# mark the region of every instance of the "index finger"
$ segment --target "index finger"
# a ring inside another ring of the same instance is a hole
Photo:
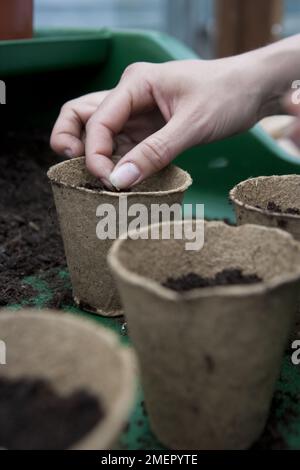
[[[153,104],[153,98],[147,87],[143,79],[138,80],[134,77],[129,77],[128,79],[121,81],[119,85],[109,93],[89,120],[86,126],[86,142],[85,146],[86,154],[86,164],[88,169],[106,184],[110,185],[109,181],[109,177],[114,167],[114,165],[111,159],[113,152],[113,145],[114,137],[121,132],[132,113],[148,108]]]
[[[113,152],[113,146],[114,136],[120,132],[127,121],[131,113],[131,101],[127,91],[118,89],[118,87],[110,93],[100,105],[97,110],[88,121],[86,127],[86,140],[85,144],[86,158],[86,165],[90,172],[94,174],[102,180],[105,184],[110,186],[109,177],[113,169],[114,165],[111,159]]]
[[[59,115],[53,128],[50,140],[50,144],[54,151],[63,155],[76,157],[84,154],[84,145],[82,137],[83,128],[90,117],[109,92],[105,91],[103,92],[91,93],[65,103],[62,107]]]

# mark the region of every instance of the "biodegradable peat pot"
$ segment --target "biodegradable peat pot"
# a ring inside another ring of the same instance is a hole
[[[80,390],[86,391],[98,400],[104,413],[103,418],[86,434],[79,441],[72,444],[71,448],[80,449],[107,449],[113,446],[127,421],[133,403],[135,391],[136,359],[131,350],[121,346],[115,334],[104,328],[95,325],[88,321],[69,314],[61,315],[57,312],[42,311],[6,312],[3,309],[0,313],[0,336],[2,343],[6,345],[6,365],[0,366],[0,380],[33,379],[43,380],[50,384],[58,395],[62,397],[67,397]],[[47,444],[51,447],[51,441]]]
[[[230,192],[230,198],[234,205],[238,225],[249,223],[284,229],[293,235],[295,239],[300,240],[300,175],[285,175],[283,176],[263,176],[249,179],[242,182],[235,186]],[[268,211],[268,204],[273,209]],[[281,211],[276,212],[276,205]],[[291,213],[285,213],[286,210]],[[295,213],[299,210],[299,214]]]
[[[7,40],[31,38],[33,31],[33,0],[1,0],[0,5],[0,40]]]
[[[152,428],[162,442],[172,449],[243,449],[249,447],[259,436],[265,425],[276,380],[279,374],[282,356],[295,314],[300,280],[300,245],[289,234],[279,230],[251,225],[231,227],[221,222],[205,222],[205,245],[201,251],[185,251],[186,240],[148,240],[138,239],[116,240],[109,254],[109,263],[115,275],[127,315],[129,331],[139,357],[146,402]],[[240,268],[246,274],[257,274],[263,281],[256,284],[201,288],[182,293],[175,292],[161,285],[169,276],[179,276],[192,272],[206,277],[210,277],[226,268]]]
[[[63,238],[65,250],[73,288],[73,293],[76,303],[86,310],[106,316],[115,316],[123,313],[118,293],[114,281],[108,268],[106,258],[113,239],[99,240],[96,235],[96,226],[100,219],[95,214],[99,205],[110,204],[115,208],[118,231],[119,209],[120,199],[127,200],[128,208],[137,203],[145,205],[149,210],[152,203],[165,204],[181,203],[185,191],[191,183],[191,178],[186,172],[172,165],[168,167],[134,188],[129,192],[116,192],[88,189],[84,186],[92,187],[98,181],[86,171],[84,158],[76,158],[56,165],[49,170],[48,175],[51,181]]]

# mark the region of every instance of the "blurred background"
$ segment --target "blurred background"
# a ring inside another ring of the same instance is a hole
[[[300,20],[300,0],[294,0],[35,0],[35,27],[83,27],[96,28],[103,27],[152,29],[168,33],[179,39],[195,50],[202,58],[220,57],[230,55],[258,47],[277,39],[299,32]]]

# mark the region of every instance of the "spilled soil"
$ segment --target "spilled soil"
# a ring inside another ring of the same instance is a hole
[[[66,267],[66,262],[62,242],[57,222],[51,188],[45,173],[51,164],[57,163],[58,159],[49,148],[49,136],[34,131],[30,134],[10,131],[3,137],[0,153],[0,307],[21,302],[34,294],[32,287],[23,282],[24,277],[47,272],[53,268]]]

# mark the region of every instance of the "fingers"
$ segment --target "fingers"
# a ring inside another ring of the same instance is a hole
[[[174,116],[163,128],[150,136],[131,150],[128,154],[124,156],[116,166],[110,176],[110,180],[113,185],[119,189],[128,188],[137,184],[166,166],[181,152],[188,147],[188,140],[182,132],[183,123],[176,118]]]
[[[99,105],[103,100],[107,96],[108,92],[101,92],[97,93],[92,93],[66,103],[62,108],[58,118],[55,124],[51,135],[50,144],[53,149],[56,153],[70,157],[76,157],[84,155],[84,145],[82,133],[84,126],[89,118],[96,110]]]
[[[69,158],[73,157],[77,157],[84,154],[84,145],[81,139],[82,127],[83,124],[78,114],[69,108],[63,107],[56,123],[53,129],[50,140],[50,144],[53,150],[60,155],[64,155]]]
[[[102,180],[104,184],[110,186],[109,177],[113,169],[114,165],[110,158],[113,152],[113,140],[115,135],[119,133],[123,126],[129,118],[131,110],[131,104],[130,99],[127,93],[113,91],[104,101],[88,122],[86,128],[86,165],[90,172],[94,174]]]
[[[113,140],[122,130],[132,114],[140,111],[150,109],[153,104],[153,98],[147,86],[146,81],[139,76],[135,74],[129,78],[126,76],[115,89],[108,94],[101,104],[96,112],[91,117],[86,126],[86,142],[85,146],[86,154],[86,162],[87,168],[107,185],[110,180],[110,175],[114,167],[111,157],[113,153]]]

